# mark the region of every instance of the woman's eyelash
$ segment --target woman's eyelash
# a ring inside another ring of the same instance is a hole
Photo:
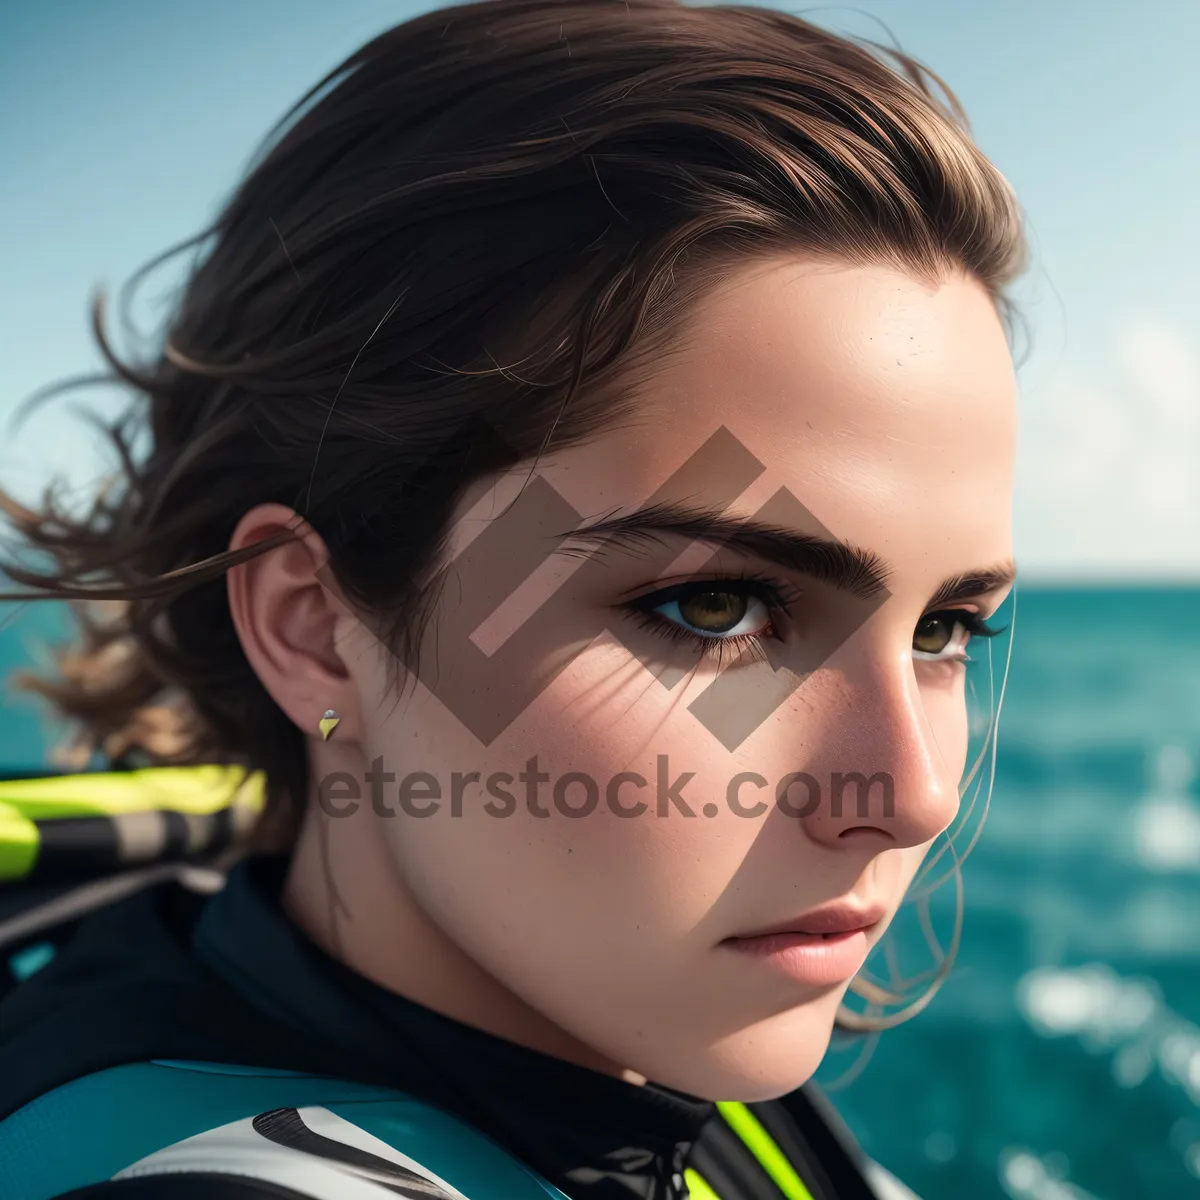
[[[961,626],[971,637],[990,638],[1005,632],[1006,627],[993,627],[977,612],[973,610],[953,608],[931,612],[922,617],[922,622],[939,618],[948,619]]]
[[[800,593],[766,577],[743,574],[729,577],[716,576],[700,580],[687,581],[660,589],[627,602],[624,606],[635,611],[651,612],[670,602],[708,593],[714,593],[747,596],[760,600],[770,611],[785,611],[800,600]]]
[[[736,658],[747,651],[755,658],[766,660],[761,643],[774,633],[772,623],[783,618],[800,598],[800,593],[766,577],[742,574],[737,576],[715,577],[672,585],[634,599],[620,606],[627,611],[644,627],[674,644],[688,645],[705,657]],[[769,624],[766,631],[721,636],[705,635],[660,614],[657,610],[674,601],[682,601],[707,593],[743,596],[760,601],[767,611]]]

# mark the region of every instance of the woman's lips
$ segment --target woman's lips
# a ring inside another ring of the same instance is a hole
[[[722,945],[748,958],[756,959],[808,986],[831,986],[848,981],[861,969],[866,960],[869,944],[866,929],[861,929],[831,934],[794,932],[776,933],[752,937],[727,939]]]
[[[880,905],[865,906],[842,903],[825,906],[756,933],[726,939],[722,945],[744,956],[763,962],[808,986],[830,986],[847,982],[862,968],[870,948],[868,932],[886,916],[886,908]]]

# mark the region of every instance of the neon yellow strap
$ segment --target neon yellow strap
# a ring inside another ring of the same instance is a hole
[[[30,871],[37,857],[40,841],[38,830],[34,823],[22,814],[0,802],[0,881],[23,878]]]
[[[716,1107],[724,1119],[752,1153],[765,1171],[788,1200],[813,1200],[812,1194],[801,1179],[786,1156],[763,1126],[744,1104],[737,1102],[719,1102]]]
[[[265,802],[265,779],[261,772],[248,773],[236,766],[201,765],[189,767],[148,768],[126,772],[89,773],[34,779],[0,780],[0,885],[22,880],[34,869],[42,847],[37,823],[69,818],[97,818],[120,822],[129,815],[150,812],[177,813],[196,818],[228,809],[233,812],[236,824],[245,815],[261,813]]]
[[[262,773],[247,774],[238,767],[206,766],[149,768],[136,771],[74,775],[37,779],[0,781],[0,806],[33,821],[69,817],[108,816],[156,810],[202,815],[235,805],[261,810],[265,795]]]
[[[692,1168],[686,1168],[684,1174],[685,1181],[687,1185],[690,1200],[720,1200],[716,1193],[704,1178]]]

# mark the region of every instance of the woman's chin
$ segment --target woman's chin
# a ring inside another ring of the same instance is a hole
[[[788,1013],[726,1037],[720,1043],[696,1049],[688,1056],[655,1064],[656,1070],[638,1069],[654,1081],[703,1099],[749,1103],[772,1100],[792,1092],[809,1081],[822,1063],[833,1033],[833,1016],[806,1008]]]

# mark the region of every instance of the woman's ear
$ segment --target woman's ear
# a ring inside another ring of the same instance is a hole
[[[360,741],[362,731],[357,693],[338,647],[338,630],[344,630],[350,613],[327,573],[328,552],[322,538],[289,507],[264,503],[244,514],[231,537],[229,549],[237,552],[290,531],[294,538],[227,571],[228,598],[233,622],[248,661],[272,698],[306,736],[321,739],[320,723],[327,710],[333,709],[339,717],[336,736],[339,742]]]

